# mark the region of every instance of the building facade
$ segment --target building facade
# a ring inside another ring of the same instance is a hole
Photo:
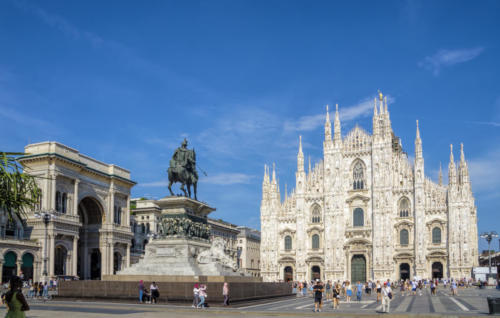
[[[345,136],[341,136],[341,124],[337,108],[335,115],[333,136],[327,107],[322,160],[306,172],[301,139],[297,159],[296,184],[291,194],[286,193],[282,202],[274,167],[272,174],[265,168],[261,206],[261,276],[267,281],[290,280],[306,280],[316,277],[324,279],[361,281],[384,279],[447,277],[470,277],[472,267],[478,264],[478,242],[476,209],[470,183],[467,164],[462,145],[458,165],[451,150],[448,171],[449,183],[443,186],[441,169],[439,175],[439,181],[435,183],[425,176],[422,142],[417,120],[414,163],[409,160],[398,138],[394,135],[386,100],[380,96],[374,103],[372,135],[357,126]]]
[[[239,233],[237,236],[237,248],[239,257],[238,260],[238,264],[239,268],[253,276],[258,277],[260,276],[260,242],[261,240],[259,231],[246,227],[238,227]]]
[[[36,281],[42,279],[44,255],[47,255],[47,273],[49,278],[59,275],[77,276],[81,279],[100,279],[102,275],[111,274],[130,264],[130,253],[133,234],[130,227],[129,206],[130,190],[136,183],[130,180],[130,172],[117,166],[104,163],[82,154],[72,148],[56,142],[44,142],[25,146],[27,155],[19,159],[25,172],[35,177],[43,196],[36,211],[28,212],[27,219],[10,226],[10,233],[19,233],[16,237],[6,236],[7,240],[2,240],[0,244],[3,260],[3,268],[7,264],[8,270],[2,270],[2,281],[6,281],[10,275],[23,273],[26,279],[30,278]],[[42,219],[36,217],[35,212],[49,212],[54,216],[47,225],[47,240],[45,240],[46,227]],[[17,264],[15,272],[12,267],[13,260]],[[26,268],[29,264],[31,269]]]

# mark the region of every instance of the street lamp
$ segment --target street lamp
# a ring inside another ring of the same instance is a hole
[[[490,276],[491,278],[491,253],[490,244],[493,238],[499,237],[498,236],[498,234],[494,231],[490,231],[492,232],[485,232],[480,235],[480,237],[486,239],[486,240],[488,243],[489,264],[489,271],[488,280]]]
[[[42,219],[45,225],[45,238],[44,247],[45,245],[44,252],[44,266],[43,275],[46,281],[48,275],[47,268],[47,262],[48,254],[47,256],[48,248],[47,244],[48,236],[48,225],[50,221],[51,220],[56,218],[56,216],[53,211],[41,211],[39,212],[35,212],[34,215],[37,219],[38,218]]]

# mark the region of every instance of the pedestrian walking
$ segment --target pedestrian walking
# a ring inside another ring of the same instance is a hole
[[[338,309],[339,305],[339,301],[341,292],[341,289],[340,284],[336,283],[332,291],[333,297],[333,309]]]
[[[17,276],[13,276],[10,280],[10,290],[6,293],[5,297],[5,301],[7,305],[8,311],[5,318],[25,318],[25,314],[24,312],[30,309],[28,304],[22,293],[22,289],[23,283],[21,279]]]
[[[153,282],[150,286],[151,299],[151,303],[155,303],[155,305],[158,301],[159,295],[159,290],[157,285],[156,282]]]
[[[349,303],[350,303],[352,295],[352,288],[349,281],[347,281],[346,284],[345,290],[346,298],[346,302]]]
[[[450,284],[451,292],[452,296],[456,296],[458,295],[457,292],[457,284],[456,280],[452,279],[451,283]]]
[[[140,280],[138,287],[139,295],[139,300],[141,304],[143,302],[144,286],[143,280]]]
[[[199,299],[199,287],[198,283],[196,283],[193,288],[193,302],[192,306],[193,308],[197,308],[198,307]]]
[[[307,283],[305,280],[302,285],[303,286],[302,288],[302,292],[304,297],[307,296]]]
[[[361,301],[362,295],[363,286],[360,282],[359,280],[356,285],[356,293],[357,301]]]
[[[377,280],[376,285],[377,300],[376,300],[377,302],[381,301],[381,294],[382,290],[381,285],[379,280]]]
[[[389,287],[387,283],[384,283],[384,286],[382,290],[382,312],[387,313],[391,312],[390,311],[390,302],[392,298],[392,291],[390,285]]]
[[[321,312],[322,304],[322,300],[324,289],[323,285],[319,279],[316,279],[316,283],[313,287],[314,299],[314,312]]]
[[[325,288],[326,298],[327,300],[331,299],[332,291],[332,285],[330,280],[328,280],[326,285]]]
[[[206,286],[207,285],[201,284],[199,290],[199,295],[200,301],[198,305],[197,304],[197,308],[204,308],[206,307],[205,302],[206,297],[207,299]]]
[[[225,282],[223,286],[223,291],[224,301],[223,305],[225,306],[229,306],[229,287],[227,282]]]

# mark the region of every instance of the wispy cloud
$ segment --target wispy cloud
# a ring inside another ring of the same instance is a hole
[[[442,68],[451,66],[457,64],[466,62],[472,60],[480,55],[484,51],[484,47],[476,47],[476,48],[452,50],[442,49],[433,55],[425,57],[423,61],[419,62],[418,65],[423,68],[432,72],[434,76],[438,76]]]
[[[201,176],[199,180],[200,183],[210,184],[217,185],[227,185],[244,184],[248,184],[252,182],[254,178],[254,176],[241,173],[222,173],[206,176]],[[138,182],[137,187],[165,187],[169,184],[168,180],[160,180],[158,181],[139,183]]]
[[[345,107],[339,107],[339,114],[341,122],[347,122],[372,115],[373,107],[374,107],[373,100],[374,96],[366,98],[356,104]],[[312,131],[324,125],[325,121],[325,113],[301,117],[295,120],[289,120],[284,123],[284,131]],[[391,104],[396,100],[391,96],[387,96],[387,103]],[[330,113],[331,120],[333,120],[333,112]]]
[[[223,173],[215,175],[200,178],[200,182],[217,185],[224,185],[245,184],[249,184],[254,178],[254,176],[249,175],[241,173]]]
[[[39,7],[22,0],[11,0],[11,2],[17,7],[33,14],[37,17],[42,21],[48,25],[59,30],[65,34],[75,39],[84,39],[92,43],[92,45],[101,45],[104,41],[101,37],[95,34],[81,29],[77,27],[71,23],[67,20],[60,16],[49,12]]]
[[[476,124],[481,125],[491,126],[496,127],[500,127],[500,122],[486,121],[469,121],[468,123]]]
[[[497,168],[500,161],[500,151],[496,150],[485,154],[482,156],[474,158],[468,162],[471,181],[473,191],[477,193],[481,193],[487,196],[493,195],[496,197],[500,197],[500,192],[497,190],[500,186],[500,169]]]

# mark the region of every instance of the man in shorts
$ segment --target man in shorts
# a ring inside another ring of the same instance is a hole
[[[313,311],[316,312],[321,312],[322,303],[322,299],[324,290],[324,286],[323,285],[320,281],[319,279],[316,279],[315,285],[313,286],[314,300],[314,305],[315,307]]]

